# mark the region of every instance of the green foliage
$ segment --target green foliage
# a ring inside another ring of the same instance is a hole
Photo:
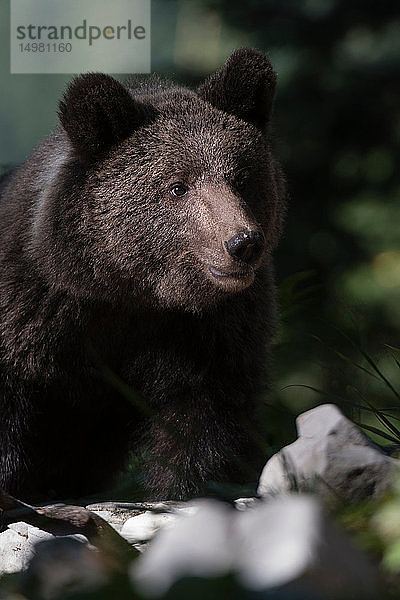
[[[372,524],[375,531],[381,540],[383,547],[383,558],[382,563],[384,568],[391,572],[398,574],[400,577],[400,480],[398,477],[394,484],[391,496],[375,512],[372,518]]]

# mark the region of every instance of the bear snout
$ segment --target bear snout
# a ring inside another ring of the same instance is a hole
[[[256,231],[246,230],[244,231],[240,231],[228,240],[224,242],[225,249],[231,257],[248,265],[253,265],[258,262],[264,250],[265,242],[264,236],[261,231],[254,230]]]

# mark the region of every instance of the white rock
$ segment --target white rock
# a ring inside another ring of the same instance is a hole
[[[326,515],[316,497],[293,494],[261,503],[253,510],[237,514],[235,526],[236,554],[234,562],[239,579],[246,588],[259,591],[279,587],[289,590],[294,589],[318,597],[333,599],[356,597],[372,597],[376,592],[376,573],[361,552],[354,548],[345,534],[338,530]]]
[[[17,572],[25,568],[33,554],[33,548],[37,542],[53,538],[53,535],[23,522],[17,522],[9,525],[7,530],[0,534],[0,574],[11,573]]]
[[[288,492],[294,489],[311,489],[332,500],[335,496],[345,501],[353,501],[380,496],[392,482],[392,469],[400,463],[387,456],[362,433],[358,427],[345,417],[335,405],[327,404],[317,407],[299,416],[297,420],[298,439],[273,456],[265,466],[260,478],[258,492],[261,497]]]
[[[232,509],[228,506],[216,501],[208,500],[198,500],[193,515],[183,514],[176,518],[174,526],[162,530],[149,546],[145,553],[136,560],[132,568],[132,576],[136,584],[143,593],[156,596],[163,593],[176,581],[185,576],[214,577],[222,575],[230,570],[232,562],[232,540],[231,535]]]
[[[125,522],[119,534],[131,543],[140,543],[149,541],[160,528],[168,526],[176,519],[176,515],[169,513],[155,513],[147,510],[146,512],[130,518]]]
[[[283,585],[299,576],[308,568],[313,556],[314,546],[319,537],[320,515],[317,507],[307,496],[287,496],[278,502],[274,501],[264,503],[253,510],[237,516],[235,524],[235,531],[237,538],[237,552],[235,561],[237,565],[240,577],[245,586],[254,589],[264,589]]]
[[[25,569],[35,553],[35,547],[37,543],[48,540],[55,539],[54,535],[24,522],[18,522],[9,524],[7,529],[0,534],[0,575],[8,573],[13,573]],[[86,537],[78,534],[66,536],[56,536],[62,538],[71,538],[83,543],[87,543]]]
[[[235,500],[234,501],[235,508],[239,510],[246,510],[254,508],[259,502],[260,501],[258,498],[252,497],[242,497],[244,498],[239,498]]]

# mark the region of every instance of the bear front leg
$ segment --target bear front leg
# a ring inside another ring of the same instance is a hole
[[[243,296],[240,300],[232,300],[215,313],[196,316],[180,314],[164,320],[161,325],[150,325],[143,335],[145,350],[135,355],[134,348],[124,371],[125,379],[148,405],[151,416],[143,433],[146,481],[150,496],[154,498],[184,498],[210,492],[210,482],[248,483],[256,481],[265,458],[255,414],[257,401],[264,392],[268,342],[271,331],[271,312],[262,305],[252,304],[242,306],[247,297]]]
[[[4,384],[0,389],[0,488],[13,495],[19,496],[24,500],[29,500],[33,493],[33,484],[30,472],[30,457],[26,447],[26,439],[30,421],[31,409],[25,390],[19,389],[17,385],[12,389]]]
[[[249,421],[246,411],[235,405],[228,405],[200,394],[196,397],[186,398],[186,402],[171,402],[158,409],[149,427],[145,437],[146,486],[152,499],[183,499],[199,495],[211,494],[213,482],[246,483],[255,477],[256,470],[252,471],[257,452],[253,434],[253,426]]]

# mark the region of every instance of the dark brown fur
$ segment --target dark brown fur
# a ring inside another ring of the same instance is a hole
[[[279,236],[284,211],[282,178],[269,150],[267,128],[276,80],[268,59],[253,50],[239,50],[195,92],[151,79],[147,84],[131,83],[127,88],[105,74],[82,75],[73,81],[60,104],[60,125],[3,184],[0,211],[0,486],[26,497],[71,496],[103,489],[124,466],[131,448],[146,445],[146,480],[152,496],[184,497],[202,492],[207,481],[236,478],[238,460],[251,457],[253,451],[249,431],[257,397],[263,389],[266,355],[276,322],[271,253]],[[228,254],[224,243],[239,231],[263,231],[266,251],[250,268]],[[104,375],[102,365],[137,391],[151,409],[146,415],[137,410]],[[180,180],[189,188],[184,197],[173,197],[170,186]],[[214,277],[209,266],[226,274],[241,271],[240,277]]]

